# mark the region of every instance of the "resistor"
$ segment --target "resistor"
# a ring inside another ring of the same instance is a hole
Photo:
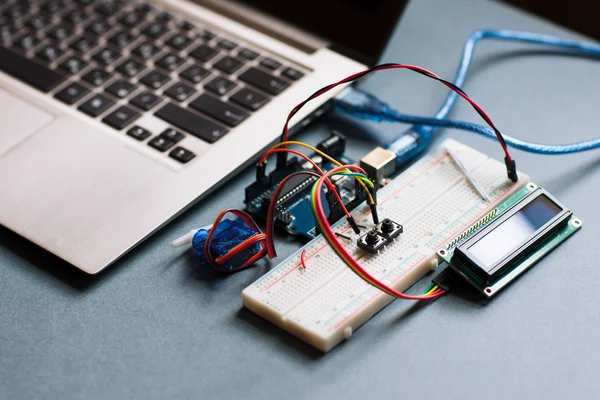
[[[487,223],[497,215],[497,209],[494,209],[491,211],[478,221],[451,241],[447,246],[447,250],[453,247],[461,241],[472,234],[474,232]]]

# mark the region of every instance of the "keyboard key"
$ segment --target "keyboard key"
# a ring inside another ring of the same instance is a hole
[[[194,29],[195,27],[194,25],[187,21],[183,20],[177,23],[177,27],[185,31],[190,31]]]
[[[282,73],[282,75],[288,78],[293,80],[297,80],[303,77],[304,75],[305,74],[295,69],[290,67],[291,68],[286,68]]]
[[[130,59],[125,61],[116,67],[117,71],[130,78],[135,76],[145,69],[144,65],[134,60]]]
[[[168,128],[159,135],[176,143],[179,142],[185,138],[185,135],[173,129],[169,128]]]
[[[44,14],[37,14],[28,20],[25,24],[26,26],[30,27],[33,31],[41,30],[47,27],[51,23],[51,19],[48,15]]]
[[[136,27],[141,24],[144,20],[142,13],[138,12],[131,12],[124,14],[119,20],[120,23],[126,26],[131,27]]]
[[[56,94],[55,97],[65,103],[71,105],[75,103],[89,93],[89,90],[83,86],[77,83],[72,83],[67,87]]]
[[[248,117],[247,113],[227,103],[221,101],[207,94],[203,94],[190,103],[189,106],[210,116],[230,126],[235,127]]]
[[[157,39],[161,37],[168,32],[168,28],[161,24],[156,23],[152,23],[142,30],[143,34],[155,39]]]
[[[180,77],[181,77],[193,83],[198,83],[207,76],[211,73],[206,69],[200,66],[196,65],[192,65],[181,73],[180,72]]]
[[[139,13],[144,15],[149,13],[153,11],[154,9],[153,7],[148,4],[144,3],[140,3],[135,6],[134,10]]]
[[[228,80],[228,79],[221,77],[217,77],[204,86],[206,89],[211,91],[221,96],[226,94],[230,91],[237,86],[234,82]]]
[[[160,67],[168,71],[172,71],[176,69],[184,63],[184,59],[174,54],[167,54],[155,62],[155,65]]]
[[[92,49],[96,47],[97,43],[97,41],[96,40],[89,37],[82,37],[70,43],[70,47],[75,50],[83,54],[89,53]]]
[[[121,54],[115,50],[108,48],[104,48],[97,52],[93,57],[98,63],[106,65],[110,65],[116,61],[121,57]]]
[[[64,71],[69,74],[74,75],[82,71],[88,64],[80,58],[73,56],[71,56],[59,66]]]
[[[168,96],[180,102],[184,101],[197,92],[195,89],[189,86],[182,83],[178,82],[165,91],[164,93]]]
[[[35,47],[40,43],[40,40],[35,37],[35,36],[28,34],[18,39],[15,45],[23,50],[27,51],[31,50]]]
[[[39,51],[36,55],[36,57],[45,61],[49,62],[53,62],[60,58],[64,53],[62,50],[55,46],[51,45],[47,45]]]
[[[148,142],[148,145],[161,152],[164,152],[169,149],[175,145],[175,143],[168,139],[158,136]]]
[[[87,82],[94,86],[99,86],[103,84],[109,80],[113,76],[105,71],[99,68],[95,68],[83,76],[82,79]]]
[[[198,37],[203,39],[207,41],[212,40],[216,35],[212,32],[208,30],[204,29],[199,29],[196,33]]]
[[[156,19],[165,23],[166,23],[173,20],[174,18],[175,17],[171,14],[167,12],[160,12],[156,17]]]
[[[125,80],[120,79],[114,82],[104,89],[109,93],[119,98],[123,98],[127,97],[131,94],[138,88],[133,84]]]
[[[275,95],[279,94],[289,86],[289,84],[283,80],[279,78],[275,77],[256,68],[252,67],[240,75],[239,79],[264,91],[270,94]]]
[[[264,58],[260,63],[261,66],[271,70],[275,70],[279,68],[282,64],[279,62],[271,58]]]
[[[220,70],[225,73],[230,74],[234,73],[236,71],[241,68],[244,64],[243,62],[229,56],[225,56],[213,65],[214,67]]]
[[[140,113],[126,106],[121,106],[101,120],[116,129],[120,130],[124,128],[140,117],[141,115]]]
[[[3,42],[7,42],[13,39],[14,35],[16,34],[16,30],[13,26],[9,25],[3,25],[1,26],[0,27],[0,40]]]
[[[141,110],[148,111],[157,105],[161,102],[161,98],[157,96],[150,92],[146,91],[139,94],[130,100],[131,104],[141,109]]]
[[[243,88],[228,99],[252,111],[258,110],[270,100],[269,98],[263,95],[251,90],[247,88]]]
[[[154,115],[187,132],[197,137],[210,143],[215,142],[228,132],[228,129],[186,109],[180,107],[172,103],[168,103],[155,113]]]
[[[180,162],[185,164],[192,160],[195,156],[196,155],[192,152],[182,147],[178,146],[169,153],[169,157],[170,157]]]
[[[151,136],[151,133],[145,129],[138,126],[134,126],[127,131],[127,135],[128,135],[140,141],[142,141],[146,139]]]
[[[91,117],[96,117],[101,114],[115,104],[115,102],[109,98],[101,94],[96,94],[77,108]]]
[[[158,89],[168,82],[171,79],[166,75],[157,71],[151,71],[144,76],[140,81],[144,84],[154,89]]]
[[[109,41],[120,48],[124,48],[135,40],[134,36],[130,33],[126,31],[120,31],[110,37]]]
[[[238,53],[239,56],[248,60],[252,60],[256,59],[259,55],[260,54],[252,50],[245,48]]]
[[[176,34],[169,39],[165,43],[169,46],[177,50],[182,50],[189,46],[192,42],[192,40],[183,34]]]
[[[64,26],[57,26],[57,27],[50,29],[46,34],[47,36],[56,41],[60,43],[62,43],[73,35],[73,31],[70,27]]]
[[[159,48],[152,43],[148,42],[145,42],[140,45],[135,49],[134,49],[132,53],[145,60],[147,60],[151,58],[156,54],[158,53],[159,49]]]
[[[63,20],[64,20],[71,23],[72,24],[79,24],[86,20],[89,16],[89,15],[85,10],[78,8],[74,9],[63,16]]]
[[[231,50],[237,47],[237,43],[227,39],[223,39],[218,42],[218,46],[222,48],[227,50]]]
[[[191,52],[188,55],[200,61],[205,62],[209,61],[210,60],[218,54],[217,50],[214,49],[206,45],[200,45]]]
[[[59,12],[65,8],[66,6],[65,2],[60,0],[50,0],[52,1],[47,1],[41,8],[45,11],[51,14],[54,14]]]
[[[28,6],[16,4],[7,8],[4,12],[4,15],[8,18],[12,20],[14,20],[19,19],[24,17],[29,13],[30,9]]]
[[[107,17],[111,17],[115,15],[119,10],[120,9],[120,5],[118,3],[114,2],[107,1],[103,1],[103,2],[96,7],[95,6],[95,11]]]
[[[99,36],[103,35],[108,32],[111,28],[106,22],[102,20],[96,19],[89,23],[86,27],[86,31],[97,36]]]

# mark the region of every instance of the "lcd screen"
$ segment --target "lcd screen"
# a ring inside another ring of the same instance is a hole
[[[468,248],[469,253],[479,261],[487,272],[490,273],[493,266],[514,250],[518,246],[533,236],[535,232],[551,220],[563,210],[545,195],[540,195],[535,199],[491,231],[481,239],[476,242]]]

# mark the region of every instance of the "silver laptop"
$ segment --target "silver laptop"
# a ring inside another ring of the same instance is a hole
[[[285,117],[295,105],[321,87],[374,63],[382,50],[405,5],[403,0],[305,0],[301,2],[280,1],[166,0],[0,0],[0,223],[91,275],[100,271],[223,182],[279,137]],[[307,105],[292,122],[296,128],[303,126],[324,111],[333,92]]]

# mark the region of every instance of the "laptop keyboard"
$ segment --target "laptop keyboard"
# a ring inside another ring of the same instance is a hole
[[[96,118],[114,129],[125,132],[128,137],[184,164],[192,160],[196,154],[178,144],[189,135],[209,143],[217,141],[302,77],[307,72],[259,49],[247,46],[237,39],[146,3],[120,0],[1,0],[0,5],[0,69],[92,118]],[[151,132],[134,123],[146,113],[152,114],[173,126],[160,133]]]

